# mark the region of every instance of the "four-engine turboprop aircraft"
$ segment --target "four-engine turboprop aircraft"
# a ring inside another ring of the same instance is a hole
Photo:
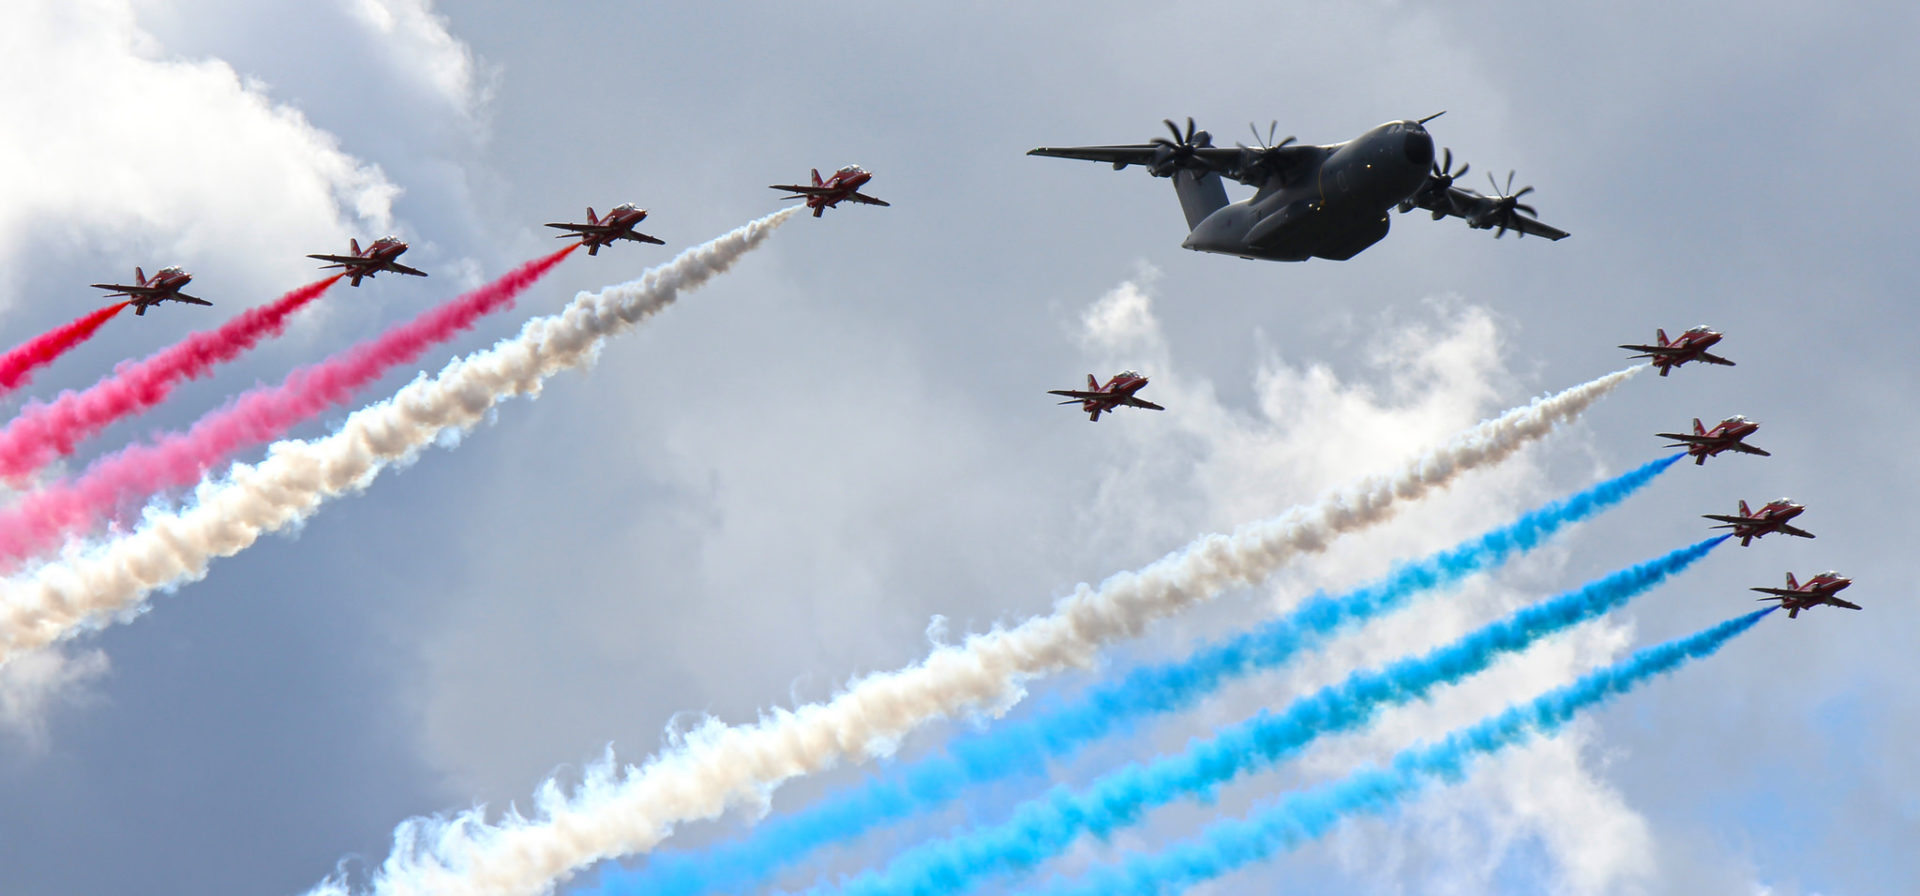
[[[561,239],[576,237],[589,249],[588,255],[596,255],[599,248],[623,239],[632,241],[664,245],[663,240],[635,231],[635,227],[647,217],[648,212],[631,202],[614,207],[605,218],[597,217],[592,207],[586,208],[588,224],[566,223],[548,223],[543,226],[571,231],[557,236]]]
[[[208,306],[211,302],[178,292],[192,280],[192,275],[176,265],[160,269],[150,281],[140,267],[136,267],[136,283],[132,285],[120,284],[90,284],[95,288],[110,290],[109,297],[127,297],[137,316],[144,315],[146,309],[166,300]]]
[[[791,191],[796,194],[781,199],[804,199],[807,207],[813,210],[813,217],[820,218],[825,208],[835,207],[839,202],[848,200],[878,206],[890,206],[887,202],[858,192],[859,188],[872,179],[874,175],[857,165],[848,165],[839,169],[826,179],[822,179],[818,169],[812,169],[812,185],[770,185],[772,189]]]
[[[1063,405],[1079,403],[1083,411],[1088,412],[1090,421],[1097,421],[1100,415],[1123,405],[1153,410],[1165,410],[1162,406],[1138,398],[1134,395],[1148,383],[1148,378],[1132,370],[1125,370],[1112,377],[1102,386],[1091,373],[1087,377],[1088,390],[1049,390],[1049,394],[1065,396],[1069,399],[1058,403]]]
[[[1744,444],[1743,439],[1757,430],[1759,423],[1747,420],[1744,416],[1737,415],[1723,420],[1710,430],[1704,428],[1699,417],[1693,420],[1693,433],[1656,433],[1657,437],[1673,439],[1678,443],[1664,447],[1684,447],[1687,454],[1695,459],[1696,465],[1704,464],[1705,459],[1728,450],[1761,456],[1770,456],[1769,452],[1754,446]]]
[[[1789,521],[1803,513],[1805,506],[1781,497],[1769,503],[1756,512],[1751,510],[1745,500],[1739,500],[1738,515],[1721,515],[1707,514],[1702,517],[1722,523],[1711,528],[1731,528],[1731,537],[1739,538],[1742,546],[1748,546],[1751,540],[1772,532],[1777,532],[1810,539],[1816,537],[1811,533],[1790,525]]]
[[[1670,369],[1694,361],[1726,366],[1735,366],[1733,361],[1709,353],[1705,350],[1722,340],[1723,334],[1702,325],[1685,330],[1678,339],[1670,341],[1662,328],[1656,330],[1656,345],[1623,344],[1617,347],[1641,353],[1630,357],[1649,358],[1661,377],[1667,376]]]
[[[321,268],[342,268],[344,276],[348,277],[352,286],[358,286],[362,278],[369,278],[381,271],[390,271],[401,274],[424,277],[428,276],[425,272],[400,264],[395,259],[408,250],[408,244],[390,235],[377,240],[363,250],[355,239],[350,240],[351,255],[309,254],[309,258],[331,262]]]
[[[1459,216],[1475,229],[1495,229],[1498,237],[1508,230],[1559,240],[1568,233],[1535,220],[1533,207],[1518,202],[1532,187],[1513,192],[1511,172],[1504,190],[1495,184],[1495,195],[1484,195],[1453,185],[1468,169],[1451,170],[1451,150],[1436,164],[1433,141],[1424,125],[1435,117],[1387,122],[1347,142],[1329,145],[1297,144],[1292,136],[1272,144],[1273,127],[1266,141],[1256,146],[1214,147],[1209,132],[1196,129],[1190,117],[1184,134],[1170,119],[1164,122],[1173,135],[1142,144],[1035,148],[1027,154],[1107,162],[1119,169],[1138,164],[1155,177],[1171,177],[1190,229],[1183,248],[1255,259],[1301,261],[1312,257],[1347,260],[1388,234],[1391,210],[1426,209],[1434,219]],[[1253,198],[1228,202],[1222,176],[1257,188]]]
[[[1863,609],[1859,605],[1837,598],[1835,594],[1851,585],[1851,579],[1831,570],[1815,576],[1803,583],[1797,582],[1791,571],[1786,574],[1786,589],[1755,587],[1750,590],[1767,594],[1761,601],[1778,600],[1781,606],[1788,610],[1789,618],[1796,618],[1800,610],[1821,605],[1828,605],[1857,610]]]

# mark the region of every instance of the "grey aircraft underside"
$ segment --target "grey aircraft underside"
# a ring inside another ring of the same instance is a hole
[[[1256,146],[1213,147],[1209,132],[1196,130],[1190,117],[1184,135],[1171,120],[1165,122],[1173,136],[1142,144],[1033,149],[1027,154],[1108,162],[1117,170],[1137,164],[1156,177],[1171,177],[1191,231],[1182,245],[1188,249],[1258,259],[1301,261],[1313,257],[1346,260],[1378,241],[1388,233],[1390,210],[1426,209],[1434,219],[1459,216],[1475,229],[1496,229],[1496,238],[1509,230],[1559,240],[1569,234],[1534,219],[1534,208],[1519,201],[1532,187],[1513,193],[1511,173],[1504,189],[1494,182],[1495,194],[1485,195],[1453,185],[1469,166],[1451,172],[1451,150],[1436,164],[1433,140],[1424,126],[1428,119],[1388,122],[1352,140],[1334,145],[1302,145],[1289,138]],[[1254,197],[1230,204],[1223,185],[1223,176],[1257,188]]]

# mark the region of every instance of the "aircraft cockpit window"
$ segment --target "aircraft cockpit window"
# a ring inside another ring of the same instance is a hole
[[[859,165],[848,165],[839,169],[838,173],[849,174],[861,173],[863,170]]]
[[[1139,373],[1131,369],[1123,370],[1119,375],[1119,377],[1133,379],[1141,378]]]
[[[398,237],[390,234],[381,238],[380,242],[399,242]]]
[[[1782,505],[1790,504],[1791,500],[1788,498],[1782,497],[1774,500],[1772,503]]]
[[[170,266],[162,269],[159,273],[162,275],[170,275],[184,273],[183,268],[176,266]]]
[[[1707,325],[1698,325],[1686,331],[1687,333],[1698,334],[1703,334],[1709,331],[1710,327]]]
[[[637,210],[637,205],[633,203],[624,203],[615,207],[614,211],[632,211]]]

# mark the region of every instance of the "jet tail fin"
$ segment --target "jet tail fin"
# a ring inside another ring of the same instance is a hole
[[[811,170],[812,185],[817,187],[825,185],[817,168]]]
[[[361,250],[356,238],[350,238],[350,249],[352,254],[357,256],[361,254]]]
[[[1793,573],[1789,571],[1786,574],[1786,585],[1789,590],[1798,590],[1799,586]]]
[[[1700,418],[1693,418],[1693,429],[1695,435],[1705,435],[1706,431]]]
[[[1663,328],[1657,328],[1656,332],[1657,340],[1657,344],[1664,347],[1670,345],[1669,339],[1665,333]]]
[[[142,267],[136,265],[136,283],[143,286],[146,285],[147,281]]]
[[[1202,174],[1187,170],[1181,170],[1174,173],[1172,180],[1190,230],[1196,229],[1203,220],[1229,203],[1220,175],[1210,169]]]
[[[589,225],[597,225],[599,221],[593,208],[590,205],[586,210]]]
[[[1739,501],[1739,512],[1741,516],[1746,517],[1752,515],[1747,502],[1743,499]]]
[[[1093,374],[1089,373],[1087,377],[1089,391],[1099,391],[1100,387],[1096,378]]]

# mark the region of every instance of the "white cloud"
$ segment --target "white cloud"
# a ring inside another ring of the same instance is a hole
[[[151,268],[211,256],[253,258],[277,271],[310,273],[295,248],[333,242],[341,233],[386,229],[398,190],[380,170],[351,156],[294,108],[271,101],[260,84],[247,82],[224,61],[169,58],[156,39],[140,27],[127,0],[86,0],[63,4],[31,4],[9,11],[7,28],[0,32],[0,76],[16,87],[0,95],[0,117],[34,126],[0,145],[0,190],[9,200],[0,212],[0,262],[16,264],[30,243],[45,249],[96,249]],[[102,277],[130,274],[117,268]]]
[[[108,672],[110,663],[102,650],[92,648],[73,653],[57,647],[36,652],[0,667],[0,726],[18,737],[32,751],[44,750],[47,743],[47,716],[56,706],[90,700],[89,686]]]
[[[355,18],[375,34],[390,57],[390,62],[409,74],[416,82],[466,117],[479,117],[491,96],[493,73],[480,64],[468,46],[453,36],[445,17],[434,12],[432,0],[352,0],[352,12]]]

